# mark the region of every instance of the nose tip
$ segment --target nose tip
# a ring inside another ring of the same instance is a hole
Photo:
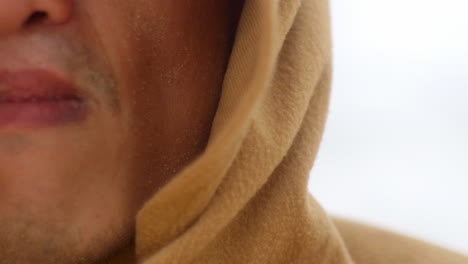
[[[0,35],[4,35],[11,34],[26,28],[37,22],[48,24],[61,24],[67,22],[70,18],[72,14],[73,6],[72,0],[0,0]]]

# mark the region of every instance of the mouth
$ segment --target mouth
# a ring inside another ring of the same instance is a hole
[[[42,70],[30,70],[14,72],[4,71],[0,71],[0,129],[11,128],[32,128],[57,126],[84,121],[89,111],[86,98],[83,93],[69,82],[61,78],[50,72]]]

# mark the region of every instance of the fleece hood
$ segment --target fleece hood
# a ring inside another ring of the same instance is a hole
[[[425,264],[468,263],[465,257],[431,245],[386,231],[329,217],[308,191],[307,186],[309,175],[321,141],[328,109],[331,79],[331,52],[329,7],[328,0],[247,0],[240,19],[234,46],[222,88],[222,93],[205,151],[179,172],[147,201],[137,215],[134,244],[106,263],[117,264],[141,263],[146,264],[264,264],[312,263],[317,264],[377,264],[414,263]]]
[[[248,0],[245,4],[240,20],[234,45],[222,89],[221,99],[213,123],[209,141],[205,151],[181,171],[146,203],[137,215],[136,226],[135,248],[122,255],[134,253],[139,263],[151,264],[190,263],[351,263],[347,252],[340,237],[331,221],[307,190],[308,176],[318,149],[322,135],[329,101],[331,70],[331,51],[328,0]],[[129,263],[130,257],[121,256],[115,263]]]
[[[204,152],[180,172],[148,201],[138,213],[136,221],[135,256],[139,263],[153,264],[190,263],[351,263],[347,252],[332,222],[307,191],[308,176],[318,149],[324,127],[330,93],[331,61],[328,1],[324,0],[305,1],[297,0],[248,0],[245,4],[239,23],[238,30],[222,89],[221,99],[212,126],[209,142]],[[119,263],[128,263],[122,256]]]

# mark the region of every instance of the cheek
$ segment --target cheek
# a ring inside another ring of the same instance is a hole
[[[217,107],[224,72],[230,49],[230,33],[227,19],[216,14],[220,13],[217,6],[210,1],[143,1],[138,5],[131,1],[95,1],[87,0],[85,6],[96,32],[100,37],[100,48],[109,61],[117,78],[120,99],[132,139],[130,152],[132,159],[134,177],[139,177],[137,188],[151,191],[167,182],[170,177],[202,151],[208,139],[212,121]]]
[[[204,147],[207,141],[211,124],[216,108],[219,96],[220,85],[219,70],[222,66],[211,63],[212,68],[196,53],[199,47],[187,45],[188,41],[181,38],[168,37],[156,43],[149,36],[147,40],[140,37],[141,42],[135,43],[138,47],[132,50],[137,51],[131,56],[136,68],[127,70],[127,77],[124,88],[127,95],[130,100],[128,105],[131,110],[131,126],[135,140],[133,153],[137,154],[135,161],[135,172],[139,175],[146,175],[146,182],[152,182],[147,186],[159,187],[169,180],[171,176],[196,156]]]

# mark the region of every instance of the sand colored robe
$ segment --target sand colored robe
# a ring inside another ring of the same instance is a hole
[[[183,264],[221,263],[232,264],[263,263],[273,264],[286,263],[336,264],[398,264],[468,264],[468,258],[422,242],[370,227],[332,218],[324,211],[307,189],[308,178],[321,141],[327,114],[332,76],[329,4],[327,0],[246,0],[223,87],[219,106],[213,124],[210,139],[205,152],[181,171],[146,203],[137,216],[135,243],[106,263]]]

